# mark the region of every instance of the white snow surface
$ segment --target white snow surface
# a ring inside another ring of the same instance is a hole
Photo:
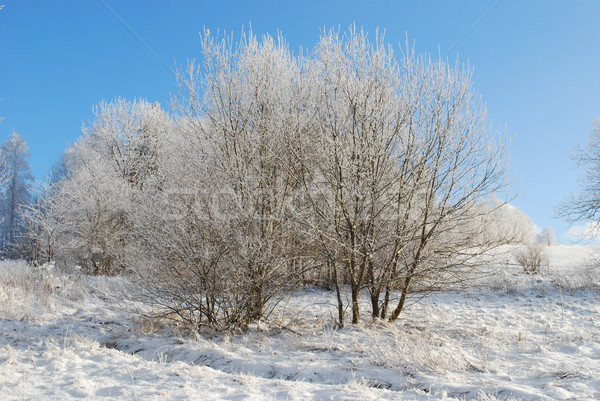
[[[363,308],[363,324],[336,329],[334,321],[336,315],[334,293],[310,287],[292,294],[280,303],[270,317],[242,333],[209,337],[196,335],[142,318],[130,310],[141,307],[123,299],[123,291],[132,291],[126,277],[92,277],[54,272],[52,267],[30,268],[23,262],[0,262],[0,400],[116,399],[121,400],[455,400],[600,400],[600,273],[597,265],[587,262],[599,248],[574,245],[556,245],[548,248],[549,262],[538,275],[527,275],[510,260],[510,253],[498,256],[498,265],[489,269],[490,274],[468,289],[437,293],[410,305],[395,324],[370,319],[367,299]]]

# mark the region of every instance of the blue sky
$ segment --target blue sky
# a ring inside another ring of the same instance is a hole
[[[569,225],[553,218],[555,206],[569,194],[576,191],[577,172],[567,153],[578,143],[585,143],[594,119],[600,116],[600,0],[558,1],[539,0],[371,1],[236,1],[70,0],[2,0],[5,7],[0,13],[0,113],[5,119],[0,125],[0,140],[5,140],[15,128],[30,145],[32,171],[36,177],[44,177],[50,165],[81,133],[81,125],[91,118],[91,108],[102,99],[142,97],[168,106],[170,94],[176,91],[173,73],[125,26],[124,21],[170,66],[185,64],[188,59],[199,57],[199,32],[204,29],[239,32],[250,25],[256,34],[281,32],[293,49],[312,49],[322,27],[346,27],[354,23],[373,33],[377,27],[386,31],[386,40],[394,44],[404,43],[407,35],[420,53],[445,54],[453,61],[457,55],[474,68],[474,83],[487,104],[489,120],[511,136],[512,163],[516,184],[520,186],[519,196],[512,202],[542,227],[552,226],[562,241]],[[116,18],[107,5],[122,19]]]

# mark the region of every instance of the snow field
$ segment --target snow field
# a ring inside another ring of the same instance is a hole
[[[150,322],[129,311],[136,306],[122,297],[129,285],[124,278],[91,277],[53,272],[51,268],[31,268],[20,262],[0,263],[0,392],[6,400],[103,399],[211,399],[250,400],[254,399],[427,400],[591,400],[600,398],[600,301],[598,269],[585,262],[595,250],[587,246],[550,246],[549,262],[540,275],[524,275],[516,265],[505,265],[500,272],[483,278],[472,289],[436,294],[410,306],[395,325],[369,319],[366,298],[361,325],[335,329],[335,294],[320,289],[308,288],[293,294],[278,306],[268,321],[256,323],[247,333],[206,338],[158,322]]]

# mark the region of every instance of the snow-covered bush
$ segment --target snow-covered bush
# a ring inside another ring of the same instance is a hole
[[[561,289],[569,292],[576,291],[583,291],[600,289],[600,261],[597,257],[593,257],[580,264],[574,265],[570,267],[570,274],[552,274],[551,278],[553,285]]]
[[[480,234],[483,239],[492,240],[499,238],[504,239],[507,243],[520,244],[532,242],[536,239],[536,226],[529,216],[525,214],[517,207],[503,201],[495,196],[493,196],[478,203],[477,207],[480,211],[480,217],[475,218],[465,224],[466,228],[476,227],[482,230]]]
[[[528,274],[536,274],[540,273],[543,266],[548,264],[548,256],[546,251],[546,247],[544,244],[537,242],[532,242],[518,248],[514,251],[514,257],[518,264],[522,267],[524,272]]]
[[[33,266],[22,260],[20,261],[0,261],[0,313],[6,317],[15,318],[33,318],[46,310],[53,310],[58,302],[65,301],[72,301],[80,299],[86,295],[86,289],[77,275],[65,273],[57,270],[53,264],[44,264],[40,266]]]

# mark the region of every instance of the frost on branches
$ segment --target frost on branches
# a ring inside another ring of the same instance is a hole
[[[258,39],[251,31],[236,42],[231,37],[215,38],[206,31],[202,38],[202,64],[192,64],[179,75],[179,93],[170,112],[143,100],[102,102],[95,110],[95,118],[65,157],[65,173],[41,196],[37,215],[31,214],[44,234],[43,256],[62,265],[77,264],[92,274],[127,273],[140,282],[135,297],[154,306],[155,314],[199,327],[230,331],[267,316],[281,298],[301,283],[320,284],[336,289],[339,325],[346,323],[345,311],[350,310],[352,324],[361,321],[360,295],[369,295],[372,318],[396,320],[404,308],[408,297],[465,282],[484,260],[485,252],[518,237],[512,227],[486,229],[504,203],[494,196],[507,192],[507,144],[504,136],[489,129],[482,101],[471,85],[471,71],[423,56],[406,47],[398,58],[379,32],[372,43],[364,32],[352,26],[346,33],[324,32],[311,55],[293,55],[282,37]]]

